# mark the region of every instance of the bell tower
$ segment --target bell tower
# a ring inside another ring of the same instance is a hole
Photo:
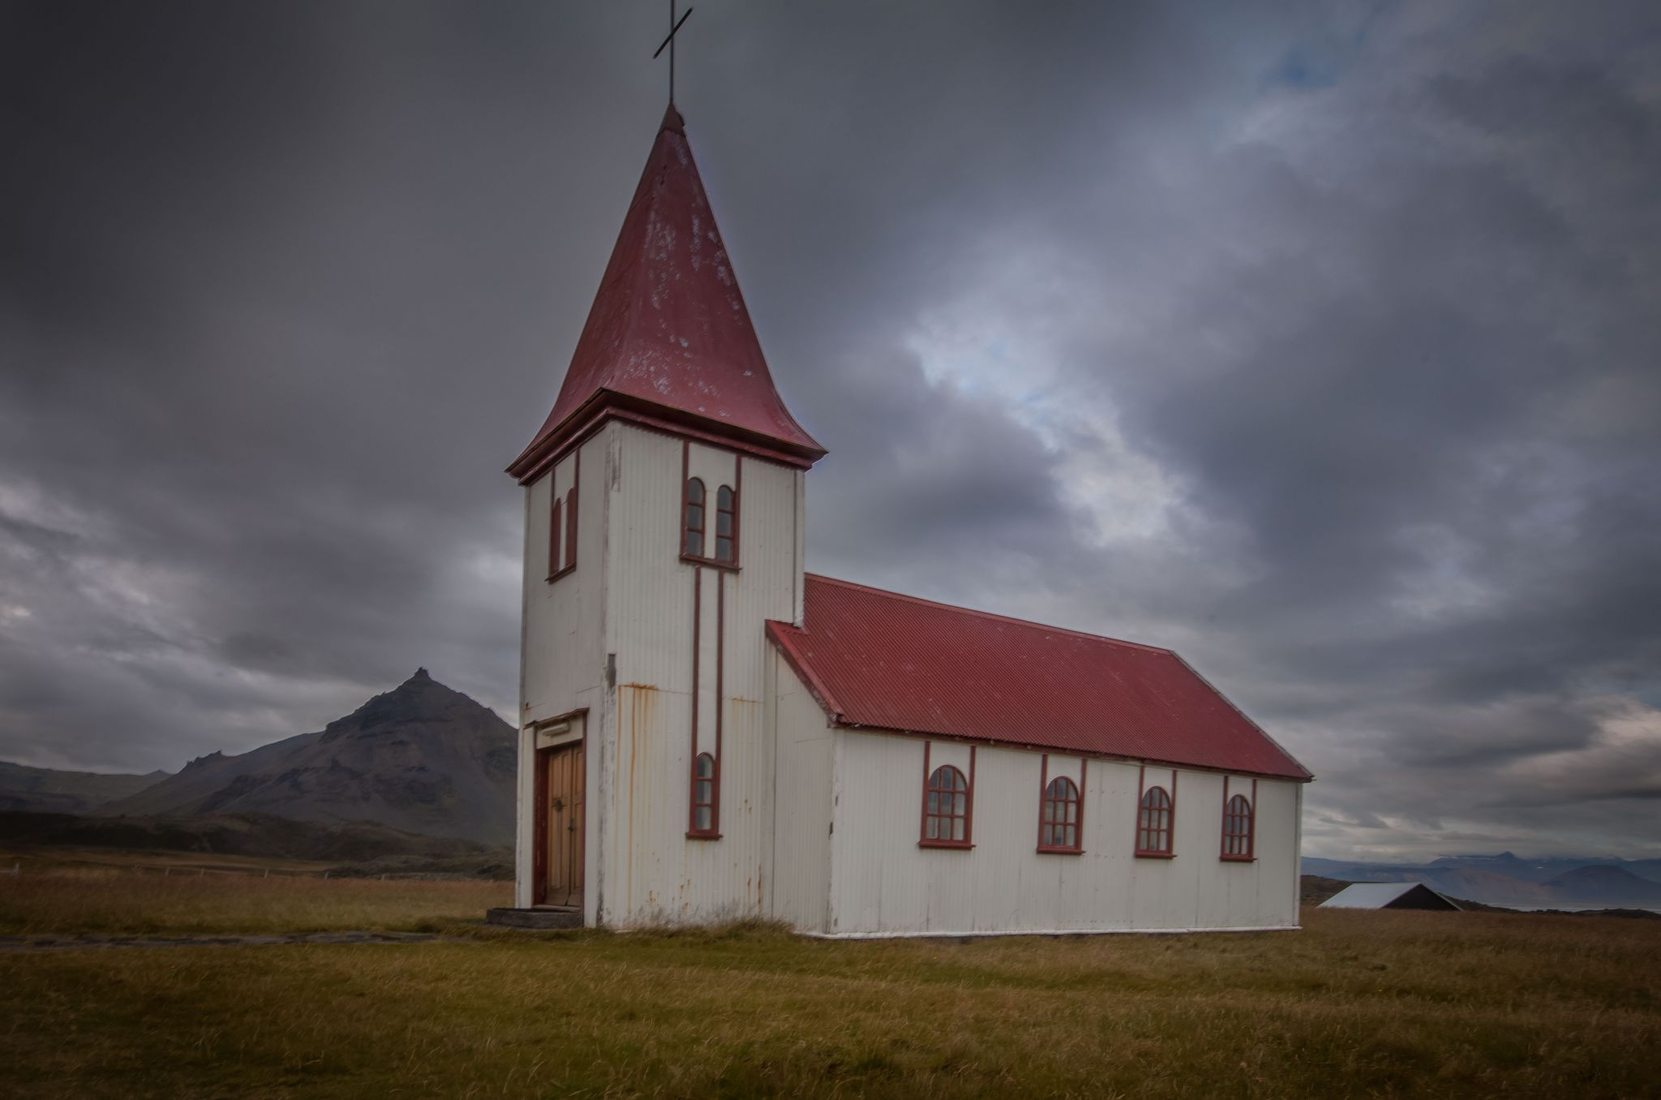
[[[508,472],[524,487],[525,521],[516,905],[572,906],[591,925],[707,921],[768,914],[773,832],[773,744],[767,704],[765,622],[802,620],[803,475],[825,452],[792,417],[776,391],[692,157],[682,118],[671,104],[664,117],[552,411]]]

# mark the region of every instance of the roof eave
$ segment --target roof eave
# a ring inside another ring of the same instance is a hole
[[[1315,777],[1310,771],[1215,685],[1199,672],[1178,653],[1173,650],[1171,654],[1183,667],[1233,710],[1292,765],[1301,773],[1300,782],[1313,782]]]
[[[794,442],[609,389],[599,389],[555,427],[540,434],[504,471],[524,485],[536,479],[564,453],[568,444],[588,434],[610,417],[724,446],[799,469],[809,469],[828,452],[804,433],[808,444]]]
[[[1021,751],[1032,751],[1141,765],[1154,765],[1207,773],[1302,783],[1310,782],[1313,778],[1306,771],[1300,775],[1172,760],[1149,756],[1137,756],[1071,747],[1062,747],[1011,738],[989,738],[942,731],[918,730],[862,723],[837,715],[833,720],[838,727],[852,731],[899,736],[956,741],[994,748],[1010,748]]]
[[[849,725],[847,718],[828,688],[813,670],[810,663],[795,645],[795,636],[805,634],[798,626],[777,620],[767,620],[765,624],[767,637],[776,647],[826,715],[831,725],[842,726]]]

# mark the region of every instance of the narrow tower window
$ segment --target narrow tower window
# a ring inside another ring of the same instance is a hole
[[[707,752],[698,754],[694,760],[691,808],[691,834],[701,836],[714,836],[717,832],[716,769],[714,757]]]
[[[1062,776],[1050,781],[1043,794],[1040,824],[1039,849],[1049,851],[1080,851],[1080,796],[1078,788],[1070,778]]]
[[[565,571],[573,570],[577,564],[578,492],[577,488],[574,484],[566,495],[565,501],[566,517],[564,562],[563,567]]]
[[[1156,786],[1147,790],[1141,798],[1136,847],[1136,855],[1155,856],[1168,856],[1172,854],[1171,832],[1172,810],[1170,797],[1162,787]]]
[[[563,501],[555,495],[551,506],[548,538],[549,542],[547,580],[552,581],[559,576],[561,569],[561,545],[564,528],[562,521],[563,509]]]
[[[1253,858],[1254,820],[1252,804],[1244,796],[1236,794],[1229,798],[1225,806],[1223,821],[1222,859],[1246,861]]]
[[[682,554],[691,557],[703,557],[705,540],[705,488],[702,480],[695,477],[687,480],[685,487]]]
[[[968,846],[968,815],[970,794],[969,785],[962,771],[951,765],[942,765],[931,773],[926,783],[922,844],[944,846]]]
[[[716,560],[725,563],[732,563],[736,561],[737,516],[737,499],[735,491],[728,486],[721,485],[717,494]]]

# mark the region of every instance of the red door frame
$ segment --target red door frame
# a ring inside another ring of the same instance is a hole
[[[549,803],[548,777],[549,765],[554,755],[563,751],[577,750],[581,752],[581,774],[574,780],[583,788],[582,815],[578,830],[580,835],[574,851],[575,875],[579,880],[585,880],[586,838],[586,780],[587,760],[584,739],[580,737],[560,744],[535,750],[533,780],[533,872],[531,905],[537,906],[548,904],[548,879],[550,856],[548,849]]]

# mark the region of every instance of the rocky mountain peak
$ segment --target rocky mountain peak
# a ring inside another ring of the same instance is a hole
[[[409,725],[474,720],[491,712],[471,698],[434,680],[424,667],[394,689],[373,697],[350,714],[329,723],[323,734],[323,740],[328,741],[351,734],[369,732]]]
[[[224,753],[218,749],[207,754],[194,758],[187,763],[184,770],[191,770],[214,764],[224,759]],[[167,773],[159,773],[164,775]]]
[[[398,686],[375,696],[319,732],[295,735],[233,757],[216,754],[132,796],[106,805],[103,812],[184,816],[220,813],[255,813],[312,821],[372,821],[408,832],[466,838],[496,844],[511,840],[517,752],[514,730],[487,707],[437,681],[423,667]]]

